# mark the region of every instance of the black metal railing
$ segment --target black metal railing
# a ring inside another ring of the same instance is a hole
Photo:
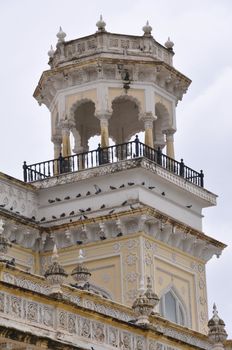
[[[198,186],[204,187],[204,175],[202,171],[198,172],[188,167],[184,164],[183,159],[179,162],[163,154],[160,148],[154,149],[140,142],[137,135],[134,141],[133,141],[117,145],[110,146],[106,148],[101,148],[100,146],[96,149],[91,151],[64,157],[61,154],[59,158],[29,165],[24,162],[23,167],[23,176],[25,182],[31,182],[44,179],[66,173],[79,171],[82,170],[97,167],[105,164],[118,162],[122,160],[138,158],[139,157],[144,157],[173,173],[182,177],[186,180]]]

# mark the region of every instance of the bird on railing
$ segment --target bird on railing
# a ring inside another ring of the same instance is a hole
[[[65,215],[67,214],[64,213],[60,214],[60,216],[61,218],[67,216]]]
[[[100,208],[101,209],[105,208],[106,207],[105,204],[102,204]]]
[[[126,205],[128,201],[126,199],[124,202],[123,201],[121,205],[123,206]]]
[[[54,199],[58,202],[62,200],[59,198]]]
[[[69,200],[70,198],[70,196],[67,196],[63,199],[65,200]]]
[[[40,221],[42,222],[46,220],[45,216],[44,218],[43,216]]]
[[[95,193],[96,195],[102,192],[101,188],[97,185],[95,184],[94,183],[94,187],[96,191]]]
[[[151,190],[155,188],[155,186],[149,186],[149,187],[147,188]]]
[[[130,209],[132,210],[136,209],[131,205],[130,204]]]
[[[79,209],[79,212],[84,213],[86,211],[83,209]]]
[[[122,234],[124,233],[120,232],[116,235],[116,237],[120,237],[124,235]]]
[[[55,202],[56,201],[52,199],[48,199],[48,201],[50,204]]]
[[[74,211],[72,211],[68,214],[71,216],[74,215]]]
[[[120,188],[124,188],[126,186],[123,184],[118,187]]]
[[[166,195],[164,191],[160,194],[163,196],[165,196]]]
[[[109,211],[109,215],[110,214],[114,213],[115,209],[113,209]]]
[[[192,205],[186,205],[186,208],[190,208],[188,209],[192,208]]]
[[[53,220],[57,219],[57,217],[53,215],[52,214],[52,219],[55,219]]]
[[[76,194],[76,198],[82,197],[81,196],[80,192],[77,196]]]
[[[3,208],[7,205],[5,204],[1,204],[0,207]]]
[[[133,182],[128,182],[128,186],[132,186],[136,184]]]
[[[86,196],[91,195],[91,192],[89,190],[86,194]]]
[[[91,208],[90,207],[85,210],[87,212],[91,211]]]
[[[35,216],[32,216],[31,218],[32,220],[36,220]]]
[[[113,186],[109,186],[110,189],[113,190],[117,189],[117,188]]]
[[[144,180],[141,184],[142,185],[144,186],[145,184]]]
[[[79,245],[83,244],[83,241],[79,240],[78,240],[75,242]]]

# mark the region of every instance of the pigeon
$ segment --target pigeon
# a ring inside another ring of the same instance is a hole
[[[31,219],[34,220],[35,220],[35,216],[32,216]]]
[[[1,204],[0,207],[3,208],[7,205],[5,204]]]
[[[80,192],[79,194],[76,195],[76,198],[82,197],[81,196]]]
[[[79,245],[83,244],[83,241],[78,240],[75,242]]]
[[[84,213],[86,211],[83,209],[79,209],[79,212]]]
[[[120,187],[119,185],[119,188],[124,188],[125,186],[123,183]]]
[[[132,210],[136,209],[131,205],[130,204],[130,209]]]
[[[127,204],[127,200],[125,200],[122,204],[122,206],[126,205]]]
[[[89,190],[86,194],[86,196],[90,195],[91,193]]]
[[[165,196],[165,192],[162,192],[161,195],[164,196]]]
[[[57,217],[53,215],[52,214],[52,219],[57,219]]]
[[[128,182],[129,187],[130,186],[132,186],[136,183],[132,182]]]
[[[41,221],[42,222],[46,220],[46,218],[45,217],[41,218],[40,222]]]
[[[151,190],[155,188],[155,186],[149,186],[149,187],[147,188]]]
[[[113,209],[109,211],[109,214],[111,214],[116,210],[114,209]]]
[[[54,199],[58,202],[62,200],[59,198]]]
[[[123,236],[122,232],[119,232],[116,237],[120,237]]]
[[[144,186],[145,184],[144,180],[141,184],[142,185]]]
[[[192,206],[193,205],[185,205],[187,206],[185,207],[190,209]]]
[[[10,207],[10,210],[13,211],[13,207]]]
[[[16,214],[20,214],[20,212],[18,211],[15,212]]]
[[[116,188],[117,187],[111,186],[109,186],[111,190],[115,190]]]
[[[67,214],[63,213],[59,216],[61,217],[65,217],[65,215]]]
[[[84,215],[82,215],[84,219],[88,219],[88,217],[87,216],[83,214]]]
[[[56,201],[52,199],[48,199],[49,204],[50,203],[54,203]]]
[[[90,207],[85,210],[87,212],[91,211],[91,208]]]
[[[105,204],[104,204],[99,208],[101,209],[105,208]]]
[[[95,184],[94,186],[96,191],[95,193],[96,195],[102,192],[102,191],[99,186]]]
[[[106,238],[106,237],[102,235],[101,237],[100,235],[100,240],[105,240]]]
[[[71,211],[69,215],[72,216],[70,215],[74,215],[74,211]]]
[[[63,199],[65,200],[69,200],[70,198],[70,196],[67,196]]]

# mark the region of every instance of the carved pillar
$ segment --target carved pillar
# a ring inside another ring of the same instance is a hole
[[[145,142],[144,140],[145,145],[146,145],[152,148],[154,147],[153,138],[153,122],[156,118],[155,117],[152,113],[147,113],[149,112],[145,113],[144,114],[141,118],[141,119],[144,123],[145,135]]]
[[[110,146],[109,145],[109,134],[108,125],[108,121],[111,115],[108,113],[104,113],[96,115],[97,117],[100,121],[101,139],[101,146],[102,148]]]
[[[175,131],[173,130],[165,130],[166,138],[166,153],[168,157],[175,159],[174,148],[174,137],[173,135]]]
[[[63,157],[67,157],[71,155],[70,137],[70,131],[73,126],[74,126],[74,122],[72,120],[68,120],[66,119],[61,122],[62,140],[62,153]]]

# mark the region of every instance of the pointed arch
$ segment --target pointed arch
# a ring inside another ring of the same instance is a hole
[[[160,310],[159,309],[161,316],[162,316],[170,321],[187,327],[191,326],[191,324],[188,310],[184,301],[177,290],[174,285],[170,285],[165,289],[161,295],[160,300],[159,306]]]

